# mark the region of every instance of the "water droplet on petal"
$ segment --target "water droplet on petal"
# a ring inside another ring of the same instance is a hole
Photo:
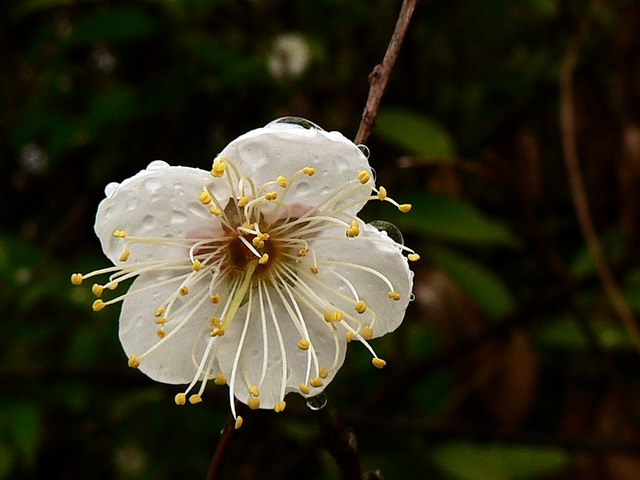
[[[312,122],[301,117],[291,116],[285,116],[272,121],[265,126],[268,127],[275,124],[288,124],[297,125],[302,127],[306,129],[311,129],[324,130],[316,124]]]
[[[359,146],[358,144],[358,149],[364,154],[365,158],[367,158],[368,159],[370,155],[370,151],[368,147],[366,145],[362,144],[360,144]]]
[[[308,397],[306,400],[306,404],[309,409],[315,411],[322,409],[326,406],[328,400],[326,394],[324,392],[312,397]]]
[[[382,232],[386,232],[389,237],[397,243],[404,246],[404,240],[401,232],[396,226],[389,222],[381,220],[376,220],[369,223],[378,230]]]
[[[115,193],[120,184],[116,182],[112,182],[105,186],[104,192],[107,198],[111,198]]]
[[[151,171],[155,171],[164,168],[169,167],[168,163],[162,160],[154,160],[147,166],[147,170]]]
[[[409,301],[414,301],[416,297],[412,292],[409,297]]]

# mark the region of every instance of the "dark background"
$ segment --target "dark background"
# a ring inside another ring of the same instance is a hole
[[[368,142],[378,179],[398,201],[414,203],[412,213],[402,216],[389,205],[366,207],[363,218],[394,221],[423,260],[415,264],[415,296],[400,330],[373,343],[389,364],[382,372],[372,368],[366,349],[351,344],[346,364],[326,391],[331,403],[357,434],[363,470],[381,469],[385,479],[484,480],[553,479],[637,479],[640,474],[639,354],[606,295],[578,224],[563,155],[559,117],[561,69],[571,43],[579,47],[573,85],[578,152],[595,227],[626,305],[637,314],[640,309],[639,201],[640,171],[640,3],[629,0],[598,2],[539,0],[423,0],[419,4],[381,107],[379,125]],[[94,215],[105,185],[131,176],[155,159],[208,169],[215,154],[236,136],[282,115],[298,115],[354,138],[368,90],[367,77],[387,46],[401,2],[388,0],[193,0],[119,1],[27,0],[0,4],[0,479],[203,479],[227,415],[226,387],[211,387],[201,405],[178,407],[172,402],[178,387],[159,384],[128,368],[117,337],[118,308],[92,313],[89,287],[72,288],[69,274],[108,265],[93,233]],[[226,461],[225,479],[339,478],[335,462],[323,448],[316,417],[299,396],[290,395],[285,413],[249,412]],[[591,20],[585,36],[578,40],[579,24]]]

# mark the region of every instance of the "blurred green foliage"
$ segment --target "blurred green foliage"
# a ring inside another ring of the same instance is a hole
[[[389,220],[401,227],[407,244],[423,256],[416,264],[416,297],[399,332],[374,342],[390,363],[382,372],[372,372],[368,353],[355,345],[327,394],[358,435],[363,469],[380,468],[387,479],[496,480],[557,478],[626,480],[636,478],[639,462],[620,453],[638,453],[638,354],[611,310],[578,227],[562,161],[558,115],[558,75],[567,47],[587,9],[585,2],[543,0],[421,1],[383,101],[377,129],[368,143],[377,178],[398,201],[413,203],[412,213],[403,216],[387,206],[368,206],[364,218]],[[298,115],[353,137],[366,99],[368,75],[385,50],[401,2],[393,0],[138,0],[132,1],[25,0],[0,4],[0,261],[0,307],[3,313],[0,383],[0,479],[147,479],[204,478],[227,413],[226,387],[210,387],[204,404],[179,409],[173,404],[174,386],[158,385],[128,368],[117,338],[117,309],[91,313],[91,292],[68,284],[69,274],[106,265],[91,225],[106,183],[123,180],[159,157],[170,163],[207,168],[215,154],[236,136],[282,115]],[[640,314],[638,126],[638,56],[640,9],[632,0],[617,0],[596,5],[575,78],[579,149],[592,210],[607,255],[631,309]],[[300,398],[289,398],[286,413],[252,412],[230,453],[224,478],[338,478],[338,468],[321,448],[315,417]],[[305,45],[293,52],[277,52],[276,39],[292,32]],[[302,51],[304,67],[300,73],[286,63]],[[603,439],[601,450],[579,439]],[[577,439],[570,449],[561,440],[567,437]],[[485,442],[475,440],[480,426]]]

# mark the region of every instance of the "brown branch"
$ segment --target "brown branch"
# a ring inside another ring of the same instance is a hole
[[[235,427],[236,421],[233,415],[229,413],[219,441],[216,447],[207,475],[206,480],[215,480],[219,478],[227,455],[232,443],[238,432]],[[238,407],[237,402],[236,405]]]
[[[341,480],[361,480],[362,476],[356,436],[351,427],[345,423],[335,409],[330,403],[315,413],[319,424],[321,432],[323,446],[334,459],[339,471]]]
[[[578,156],[574,103],[573,78],[580,51],[581,46],[588,32],[592,17],[589,13],[601,0],[593,0],[589,9],[581,21],[578,32],[570,45],[561,71],[560,82],[560,125],[563,149],[572,199],[574,203],[580,228],[590,254],[594,260],[599,278],[616,315],[626,329],[636,347],[640,350],[640,329],[619,287],[605,256],[592,219],[585,187]]]
[[[370,89],[359,128],[354,141],[358,145],[366,142],[376,124],[377,112],[390,75],[409,25],[411,17],[416,6],[417,0],[403,0],[403,2],[396,25],[385,54],[381,63],[375,66],[369,77]]]

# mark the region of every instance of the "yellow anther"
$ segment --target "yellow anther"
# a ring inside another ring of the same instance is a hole
[[[269,261],[269,255],[265,253],[264,253],[260,259],[258,261],[259,264],[264,265]]]
[[[357,313],[361,314],[365,312],[367,308],[367,307],[366,303],[362,300],[359,300],[355,305],[354,307],[357,312]]]
[[[298,348],[302,350],[308,350],[310,345],[310,344],[309,340],[302,338],[297,344]]]
[[[217,292],[215,295],[211,296],[210,301],[212,304],[216,304],[220,302],[220,296]]]
[[[185,285],[181,287],[180,286],[179,293],[181,296],[185,296],[188,295],[189,291],[189,287]]]
[[[248,204],[248,203],[250,199],[247,195],[243,196],[238,200],[238,205],[239,207],[243,207]]]
[[[138,368],[140,364],[140,361],[138,357],[134,355],[131,355],[128,360],[128,366],[131,368]]]
[[[181,392],[175,395],[174,400],[177,406],[178,405],[185,405],[186,401],[186,394]]]
[[[306,249],[300,249],[298,253],[301,256],[305,256],[309,254],[309,251]]]
[[[166,335],[166,330],[162,327],[156,331],[156,335],[157,334],[159,338],[164,338]]]
[[[360,232],[358,223],[355,219],[351,223],[351,227],[347,229],[347,236],[352,238],[353,237],[357,236]]]
[[[197,404],[203,401],[201,396],[197,394],[194,394],[189,397],[189,403],[193,404]]]
[[[217,385],[222,386],[220,385],[225,385],[227,381],[226,380],[225,376],[220,372],[219,372],[215,375],[214,379],[214,383]]]
[[[325,311],[323,315],[326,322],[331,322],[333,317],[332,314],[332,312]]]
[[[158,317],[155,321],[156,324],[160,324],[161,325],[167,322],[167,318],[165,317]]]
[[[319,377],[315,377],[309,381],[309,384],[313,387],[317,388],[323,386],[323,382],[321,378]]]
[[[199,196],[199,200],[202,204],[207,205],[212,202],[213,198],[209,192],[205,190],[206,191],[201,192]]]
[[[221,214],[222,212],[221,210],[214,205],[210,205],[209,208],[209,212],[213,215],[217,216]]]
[[[247,403],[250,409],[255,410],[259,408],[260,406],[260,399],[252,396],[248,398]]]
[[[222,160],[218,158],[214,160],[211,172],[211,175],[215,177],[219,177],[223,176],[227,166],[226,162],[222,161]]]
[[[411,210],[412,206],[411,204],[402,204],[398,206],[398,209],[403,213],[407,213]]]
[[[92,307],[93,311],[97,311],[95,312],[102,310],[106,305],[104,301],[99,299],[93,302]]]
[[[255,385],[253,385],[249,387],[249,391],[251,395],[256,396],[256,397],[259,396],[259,390],[257,386]]]
[[[242,416],[238,416],[236,419],[235,426],[236,431],[237,429],[241,428],[242,424],[243,424],[243,420]]]
[[[370,180],[371,176],[369,172],[365,170],[363,170],[359,172],[357,177],[362,184],[365,184]]]
[[[119,260],[123,262],[128,260],[131,253],[130,250],[125,250],[120,257]]]
[[[121,230],[117,230],[113,232],[113,236],[119,238],[123,238],[127,235],[125,231]]]
[[[103,286],[96,283],[92,287],[92,292],[95,296],[99,297],[102,295],[104,288]]]
[[[300,391],[304,394],[309,394],[310,392],[310,390],[308,386],[303,383],[300,383],[299,388]]]
[[[372,338],[373,334],[372,328],[369,326],[365,326],[362,331],[362,336],[365,340],[369,340]]]
[[[386,365],[386,361],[380,358],[376,357],[375,356],[372,360],[372,364],[377,368],[381,369],[382,368]]]
[[[264,246],[264,240],[260,235],[255,237],[254,237],[252,241],[253,246],[259,249],[263,248]]]
[[[411,261],[417,261],[420,259],[420,255],[416,253],[411,253],[406,257]]]
[[[276,181],[281,187],[286,188],[288,184],[285,177],[283,176],[278,176],[276,179]]]
[[[201,269],[202,265],[201,261],[199,259],[195,259],[192,266],[192,270],[197,271],[198,271]]]
[[[350,330],[345,333],[345,339],[347,342],[351,342],[353,340],[354,332]]]
[[[304,167],[302,170],[303,173],[309,176],[311,176],[315,174],[315,169],[311,167]]]
[[[317,275],[319,273],[319,269],[317,267],[313,266],[312,266],[310,267],[309,268],[311,273],[315,275]]]
[[[319,374],[320,378],[324,379],[327,378],[328,374],[328,371],[326,367],[322,366],[320,367],[319,368]]]
[[[210,325],[219,328],[221,325],[221,319],[218,317],[212,317],[210,320]]]
[[[400,299],[400,294],[394,291],[392,291],[388,293],[388,297],[396,301]]]
[[[274,411],[277,413],[281,412],[285,409],[286,405],[286,402],[284,401],[279,401],[281,402],[277,402],[274,406]]]
[[[107,288],[112,291],[116,289],[118,286],[119,285],[118,282],[116,282],[106,285]]]
[[[161,306],[156,310],[155,315],[157,317],[161,317],[164,313],[166,311],[165,307]]]
[[[378,190],[378,196],[379,200],[384,200],[387,196],[387,191],[385,187],[381,186],[380,186]]]
[[[271,201],[276,199],[278,194],[274,191],[270,192],[268,192],[265,196],[266,199]]]
[[[71,275],[71,283],[74,285],[81,285],[83,281],[83,275],[80,273],[75,273]]]
[[[221,328],[217,327],[210,332],[210,336],[212,337],[219,336],[223,336],[225,332],[225,330]]]
[[[332,314],[332,322],[338,322],[342,321],[343,317],[343,313],[339,311],[334,311]]]

